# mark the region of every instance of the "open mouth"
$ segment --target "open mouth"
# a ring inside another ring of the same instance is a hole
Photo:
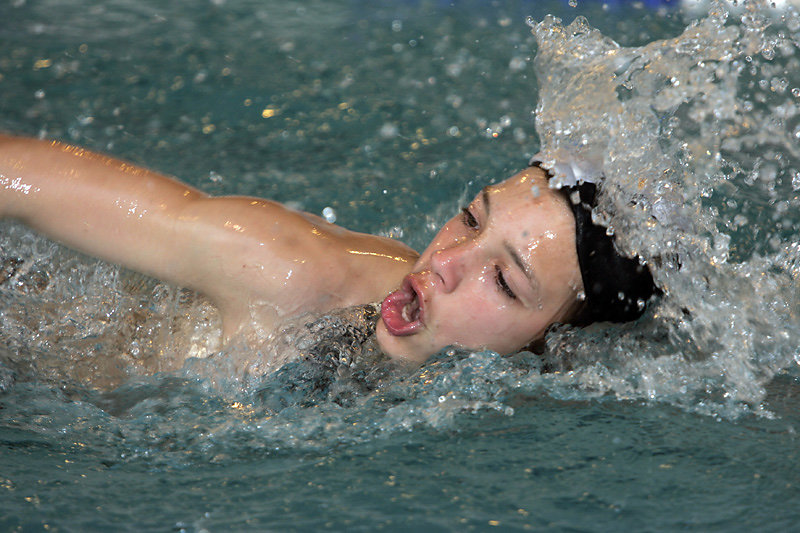
[[[420,296],[408,275],[404,280],[401,288],[387,296],[383,301],[381,307],[381,317],[389,333],[396,336],[406,336],[414,334],[417,330],[423,326],[423,310],[421,305]]]

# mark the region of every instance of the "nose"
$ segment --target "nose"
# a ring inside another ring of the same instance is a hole
[[[438,250],[431,256],[431,270],[440,277],[443,283],[444,292],[449,293],[455,290],[465,277],[477,261],[477,257],[480,251],[480,246],[477,240],[469,239]]]

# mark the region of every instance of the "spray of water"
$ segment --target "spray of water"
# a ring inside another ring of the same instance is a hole
[[[555,367],[573,370],[569,378],[581,388],[627,397],[664,398],[719,413],[743,402],[758,409],[767,382],[778,372],[799,361],[800,331],[796,221],[799,157],[798,142],[800,17],[791,9],[779,11],[760,2],[748,2],[732,13],[721,3],[711,3],[707,16],[690,24],[680,36],[627,49],[606,38],[580,17],[567,26],[553,16],[532,25],[539,47],[535,63],[540,89],[536,123],[546,164],[565,159],[579,160],[602,185],[602,194],[593,217],[614,233],[621,250],[644,258],[665,295],[652,305],[648,317],[634,328],[565,331],[550,338],[548,358]]]
[[[235,376],[240,353],[208,344],[220,327],[215,312],[195,296],[71,254],[18,226],[6,225],[1,239],[0,292],[7,305],[0,313],[3,363],[58,381],[65,376],[76,382],[104,372],[122,387],[107,393],[87,392],[79,396],[90,401],[67,406],[61,390],[18,381],[0,367],[0,389],[12,387],[16,400],[6,404],[6,425],[41,432],[74,432],[97,447],[110,442],[113,456],[123,447],[123,458],[149,457],[156,461],[207,461],[283,447],[326,447],[337,442],[355,442],[419,426],[452,428],[464,411],[491,410],[510,417],[520,397],[592,398],[597,397],[663,401],[713,415],[734,416],[749,411],[768,413],[761,405],[770,379],[800,362],[799,308],[800,250],[794,229],[800,219],[800,148],[800,16],[790,8],[780,11],[762,3],[752,1],[734,9],[715,3],[677,37],[633,48],[620,47],[580,18],[567,25],[552,17],[531,24],[538,43],[535,65],[540,97],[536,124],[546,165],[568,158],[581,162],[602,187],[594,218],[608,226],[623,251],[643,257],[664,293],[637,324],[560,329],[549,335],[544,356],[522,353],[510,358],[491,353],[443,354],[417,371],[374,377],[367,391],[357,390],[342,376],[320,378],[301,364],[288,364],[243,388],[203,378],[211,374]],[[136,369],[158,359],[173,373],[144,379]],[[182,361],[187,355],[196,357],[188,372],[169,367],[169,360]]]

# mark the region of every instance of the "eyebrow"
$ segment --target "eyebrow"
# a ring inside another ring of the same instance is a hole
[[[525,263],[517,252],[509,242],[504,241],[504,247],[511,257],[514,262],[524,273],[534,288],[538,288],[539,284],[538,280],[530,268]],[[488,218],[490,214],[490,196],[489,194],[490,186],[485,186],[481,192],[481,197],[485,212],[485,216]]]
[[[490,204],[489,189],[488,185],[483,188],[481,192],[482,200],[487,218],[488,218],[490,211]]]
[[[514,262],[523,272],[535,288],[539,286],[538,280],[533,273],[523,261],[520,256],[514,248],[508,242],[504,242],[504,246],[506,250],[512,258]]]

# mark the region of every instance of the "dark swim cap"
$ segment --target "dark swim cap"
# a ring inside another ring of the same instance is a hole
[[[643,314],[646,303],[657,291],[649,269],[638,260],[623,256],[616,250],[612,236],[607,235],[607,228],[592,221],[591,212],[596,203],[597,186],[593,183],[585,181],[572,186],[565,186],[558,190],[566,198],[575,218],[577,252],[585,294],[585,304],[577,316],[569,321],[572,325],[585,326],[598,321],[625,322],[634,320]],[[539,161],[533,160],[530,165],[540,167],[551,179],[554,173],[542,167]]]

